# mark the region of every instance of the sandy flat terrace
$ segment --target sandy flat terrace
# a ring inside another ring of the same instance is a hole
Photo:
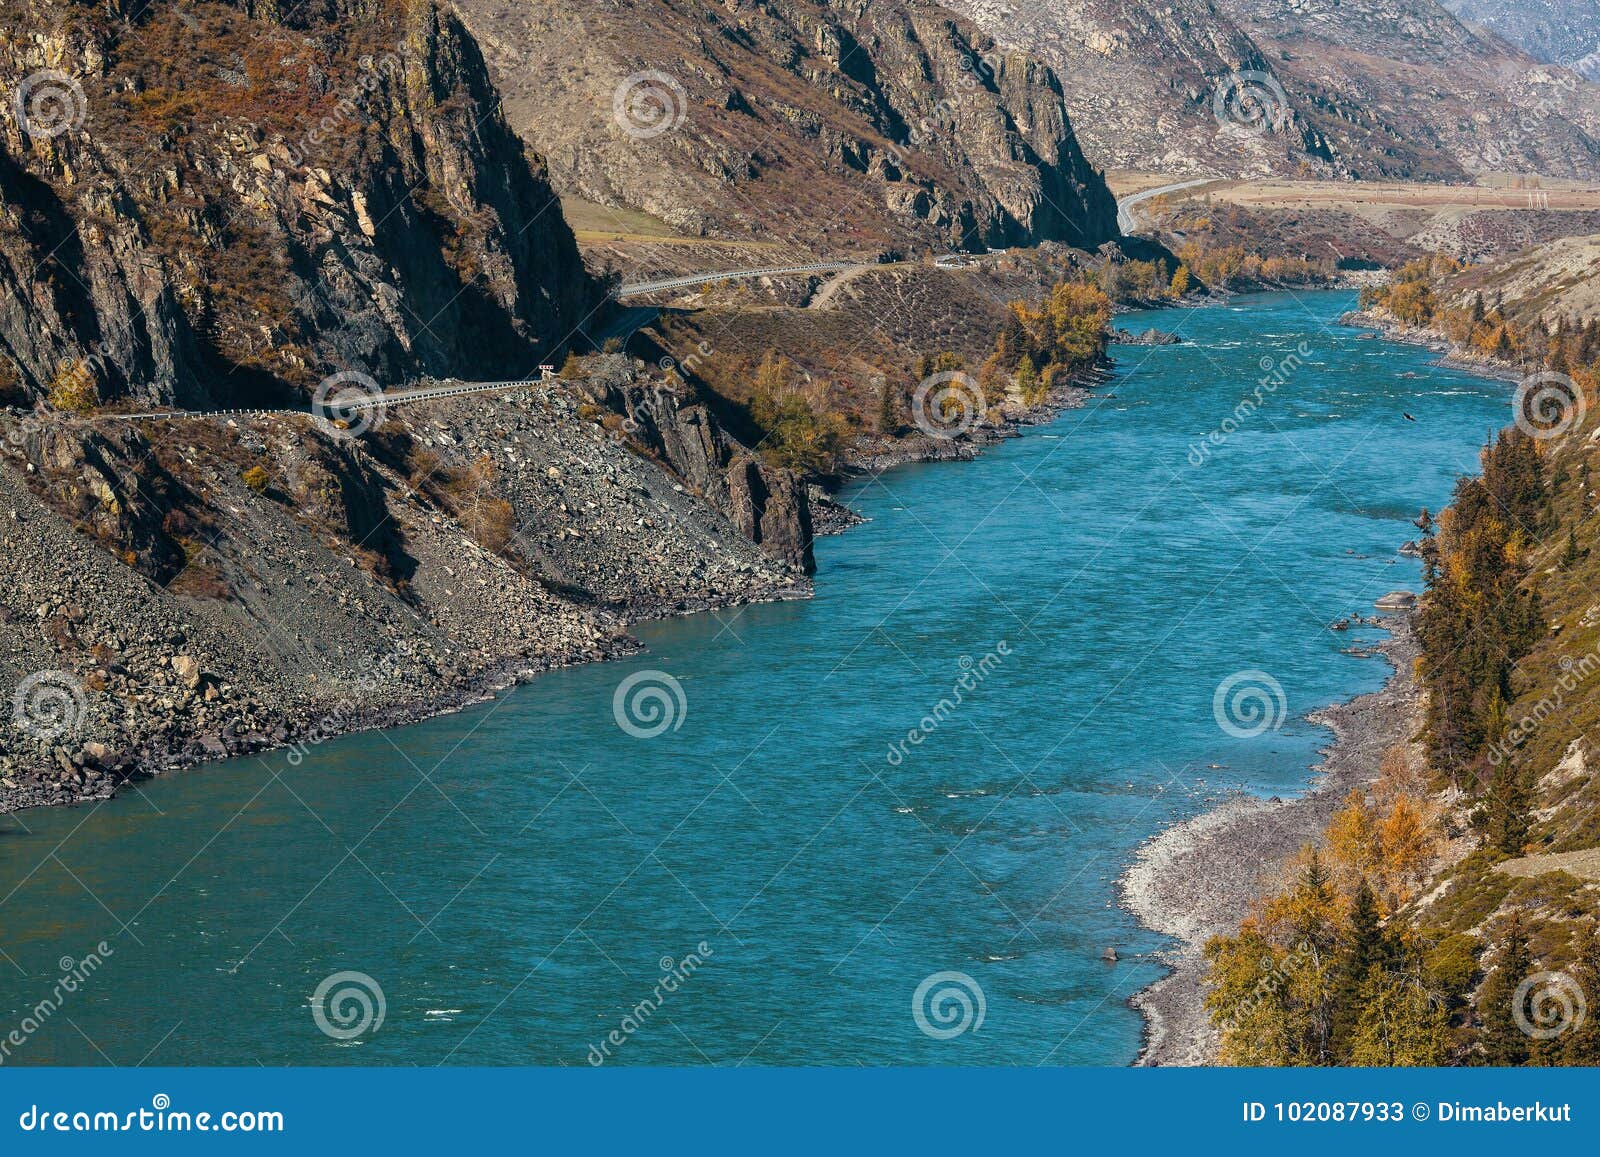
[[[1451,185],[1387,182],[1300,181],[1283,179],[1245,180],[1220,180],[1170,195],[1174,201],[1207,197],[1254,208],[1299,209],[1364,207],[1410,209],[1529,209],[1568,211],[1600,209],[1600,186],[1583,185],[1568,181],[1529,178],[1524,188],[1507,181],[1470,185]],[[1115,170],[1107,174],[1108,183],[1119,197],[1181,181],[1184,177]]]

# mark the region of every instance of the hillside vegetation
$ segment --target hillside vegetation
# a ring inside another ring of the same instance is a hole
[[[1211,943],[1213,1020],[1222,1031],[1222,1060],[1242,1064],[1600,1064],[1600,858],[1600,782],[1592,773],[1594,727],[1600,723],[1600,500],[1593,479],[1600,466],[1600,318],[1543,314],[1526,302],[1491,300],[1460,288],[1471,271],[1446,258],[1409,264],[1390,285],[1363,295],[1370,318],[1443,339],[1486,362],[1522,367],[1515,423],[1484,448],[1481,476],[1460,480],[1448,510],[1420,516],[1427,588],[1418,613],[1418,675],[1428,695],[1416,739],[1391,750],[1372,789],[1351,794],[1315,848],[1308,848],[1237,934]]]

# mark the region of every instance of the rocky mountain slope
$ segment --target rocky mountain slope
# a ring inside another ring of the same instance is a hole
[[[1444,5],[1464,21],[1492,32],[1541,61],[1574,67],[1600,49],[1600,3],[1595,0],[1443,0]],[[1588,62],[1580,71],[1594,79],[1595,62]]]
[[[769,471],[719,433],[701,406],[617,357],[604,360],[582,388],[430,403],[395,412],[357,439],[297,416],[152,422],[0,417],[0,681],[8,700],[0,719],[0,810],[108,795],[124,778],[229,755],[316,744],[347,730],[405,722],[476,699],[541,670],[632,650],[625,628],[635,618],[804,594],[810,543],[803,493],[791,475]],[[641,416],[628,434],[623,412]],[[703,486],[731,517],[700,496]]]
[[[1456,179],[1487,171],[1524,171],[1587,179],[1600,176],[1596,91],[1569,72],[1542,65],[1494,38],[1476,35],[1431,0],[1165,0],[1161,3],[1057,0],[1026,6],[1007,0],[951,0],[952,4],[1008,44],[1034,49],[1071,81],[1066,99],[1092,161],[1114,167],[1230,175],[1316,173],[1372,178]]]
[[[1260,49],[1212,0],[1172,0],[1156,4],[1138,0],[1050,0],[1032,5],[1006,0],[951,0],[951,5],[1008,45],[1036,52],[1071,81],[1066,90],[1068,105],[1087,153],[1095,163],[1115,168],[1219,172],[1292,171],[1304,161],[1323,170],[1328,164],[1325,147],[1304,123],[1279,104],[1288,119],[1270,131],[1221,132],[1214,116],[1213,101],[1218,78],[1246,72],[1271,77],[1271,66]],[[1275,108],[1261,125],[1278,120]]]
[[[994,52],[990,40],[942,8],[904,0],[727,0],[561,0],[532,6],[508,0],[455,0],[483,44],[516,128],[546,157],[558,190],[602,205],[643,209],[691,236],[777,239],[829,254],[887,248],[970,249],[1054,240],[1091,249],[1115,234],[1114,201],[1077,146],[1060,79],[1042,64],[1019,54]]]
[[[1580,324],[1600,318],[1600,234],[1557,239],[1495,262],[1473,267],[1447,280],[1441,288],[1446,298],[1458,303],[1478,294],[1501,305],[1513,321],[1529,326],[1563,317]]]
[[[1593,687],[1600,654],[1600,551],[1595,550],[1598,505],[1592,479],[1600,456],[1594,394],[1600,382],[1600,301],[1584,284],[1595,260],[1592,239],[1584,246],[1566,240],[1473,270],[1442,259],[1408,265],[1390,285],[1363,292],[1364,312],[1350,318],[1432,346],[1519,380],[1511,424],[1481,454],[1482,475],[1461,479],[1449,509],[1421,520],[1428,589],[1418,612],[1419,676],[1427,693],[1422,727],[1410,729],[1424,747],[1430,773],[1417,846],[1429,849],[1430,870],[1385,922],[1387,936],[1421,950],[1421,983],[1446,999],[1429,1013],[1446,1031],[1437,1063],[1592,1066],[1600,1061],[1600,1033],[1582,1010],[1600,982],[1600,780],[1593,773],[1600,700]],[[1357,794],[1326,831],[1330,850],[1356,848],[1372,802]]]
[[[562,348],[599,301],[539,163],[505,125],[476,47],[452,15],[423,0],[331,1],[271,16],[272,6],[215,1],[129,5],[127,16],[71,0],[22,0],[0,16],[0,85],[17,96],[0,111],[0,356],[29,397],[47,393],[67,361],[90,375],[99,398],[210,404],[291,397],[333,373],[361,372],[389,385],[423,374],[504,375],[509,365],[525,371]]]
[[[1466,264],[1443,256],[1415,262],[1399,271],[1394,285],[1371,295],[1379,298],[1370,317],[1375,324],[1400,327],[1404,332],[1424,333],[1432,340],[1466,346],[1472,344],[1457,322],[1452,333],[1443,316],[1476,309],[1508,327],[1507,342],[1478,341],[1474,352],[1492,362],[1506,362],[1525,367],[1543,347],[1536,335],[1562,325],[1575,330],[1600,324],[1600,234],[1557,238],[1476,264]]]
[[[1265,50],[1279,58],[1297,107],[1332,136],[1345,121],[1349,162],[1389,174],[1383,159],[1398,144],[1419,153],[1436,152],[1440,165],[1459,166],[1461,172],[1530,171],[1558,177],[1592,178],[1600,174],[1600,90],[1560,68],[1541,65],[1495,38],[1478,36],[1433,0],[1219,0]]]
[[[587,357],[572,377],[508,395],[491,394],[331,419],[305,412],[332,389],[391,387],[424,375],[496,380],[523,377],[568,347],[603,306],[539,161],[509,129],[475,42],[451,12],[428,0],[333,0],[282,8],[249,0],[92,4],[75,0],[21,0],[0,19],[0,412],[0,792],[0,809],[107,795],[124,777],[428,715],[550,666],[625,651],[631,618],[805,593],[812,531],[805,485],[736,441],[692,390],[621,355]],[[267,416],[128,418],[129,412],[170,408],[268,407]]]

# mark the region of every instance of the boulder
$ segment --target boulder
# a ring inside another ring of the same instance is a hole
[[[170,660],[170,664],[184,686],[193,689],[198,689],[202,681],[201,667],[197,659],[187,655],[177,655]]]

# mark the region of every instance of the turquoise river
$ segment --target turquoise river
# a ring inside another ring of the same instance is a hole
[[[21,1026],[6,1064],[1129,1064],[1143,1027],[1126,998],[1161,975],[1160,940],[1117,906],[1116,881],[1143,840],[1232,791],[1298,793],[1328,736],[1303,714],[1381,685],[1384,662],[1345,653],[1375,636],[1327,625],[1421,579],[1417,562],[1399,553],[1419,507],[1439,508],[1511,407],[1508,385],[1431,367],[1429,353],[1337,326],[1351,293],[1269,294],[1122,320],[1181,332],[1186,345],[1117,349],[1118,373],[1089,403],[967,462],[907,467],[852,486],[844,497],[871,521],[819,544],[815,599],[642,625],[642,656],[554,673],[474,709],[413,727],[328,741],[294,767],[282,752],[153,780],[105,805],[0,816],[0,1038]],[[658,686],[674,727],[647,739],[619,727],[613,695],[635,673],[636,691]],[[1218,686],[1244,672],[1282,725],[1262,731],[1213,711]],[[1242,399],[1260,393],[1260,409],[1231,420]]]

